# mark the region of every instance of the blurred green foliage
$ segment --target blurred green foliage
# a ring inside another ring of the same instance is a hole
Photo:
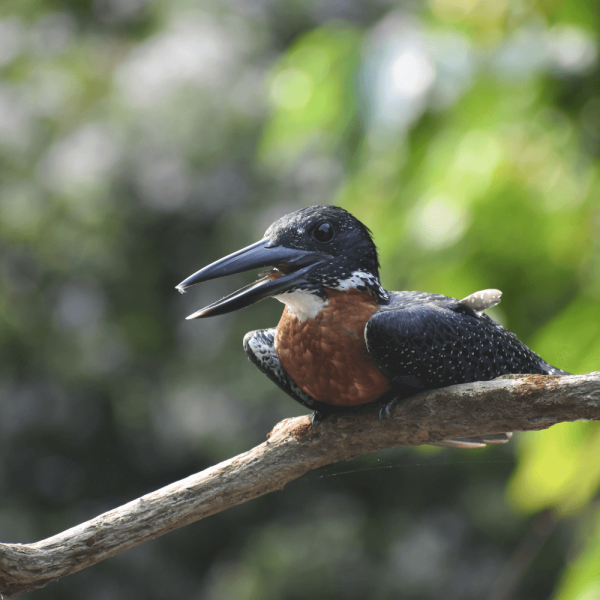
[[[337,2],[136,0],[19,0],[0,4],[0,539],[6,543],[38,540],[259,443],[276,420],[302,412],[246,361],[240,342],[246,331],[275,324],[282,308],[275,301],[263,302],[239,313],[190,324],[183,317],[247,280],[215,281],[180,297],[172,287],[199,267],[260,237],[272,220],[303,205],[336,203],[345,207],[371,227],[380,250],[383,284],[390,289],[424,290],[460,297],[490,287],[503,290],[503,304],[489,312],[553,364],[577,374],[600,369],[600,84],[598,54],[600,8],[586,1],[446,0],[407,3],[367,0]],[[285,489],[131,550],[35,593],[39,598],[298,598],[531,599],[588,600],[598,595],[600,434],[597,423],[575,423],[521,436],[507,447],[480,451],[396,450],[311,474]],[[556,526],[539,535],[539,517],[549,514]]]

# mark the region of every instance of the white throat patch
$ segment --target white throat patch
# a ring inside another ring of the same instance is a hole
[[[298,318],[301,323],[305,322],[309,318],[313,319],[329,304],[329,300],[324,300],[312,292],[298,290],[294,292],[285,293],[275,296],[279,301],[287,305],[289,312]]]

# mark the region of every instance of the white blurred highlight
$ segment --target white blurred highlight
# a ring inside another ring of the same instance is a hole
[[[228,79],[239,60],[246,42],[243,26],[238,21],[232,26],[229,22],[227,27],[217,21],[213,16],[199,13],[179,20],[173,24],[167,32],[155,36],[136,47],[117,69],[115,75],[116,85],[125,99],[134,106],[151,106],[167,98],[174,87],[187,83],[200,86],[217,87]]]
[[[381,137],[401,136],[429,109],[439,110],[446,108],[458,99],[471,85],[478,72],[514,80],[530,79],[543,70],[563,74],[579,74],[587,72],[596,64],[598,56],[597,42],[584,29],[568,24],[547,29],[538,24],[525,24],[510,37],[484,51],[473,46],[467,37],[456,31],[428,31],[414,18],[397,11],[382,20],[366,39],[360,76],[361,89],[365,106],[364,110],[367,127]],[[373,139],[373,146],[379,143]]]
[[[435,78],[435,69],[430,59],[426,54],[415,47],[407,47],[399,50],[397,55],[391,62],[389,66],[390,84],[392,94],[409,99],[419,97],[428,91]]]
[[[419,202],[412,211],[409,217],[411,224],[411,232],[422,247],[432,249],[438,249],[450,246],[460,239],[468,226],[470,218],[468,210],[447,196],[440,195],[428,200]]]
[[[45,158],[40,165],[40,176],[50,187],[66,193],[77,190],[79,186],[92,186],[100,184],[103,180],[117,165],[121,157],[121,147],[116,132],[111,128],[102,124],[87,124],[51,146]]]
[[[13,17],[4,20],[0,20],[0,66],[8,64],[14,60],[19,55],[24,44],[24,29],[20,21],[17,18]]]

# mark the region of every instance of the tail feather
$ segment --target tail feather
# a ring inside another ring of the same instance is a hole
[[[473,449],[485,447],[488,444],[503,444],[508,442],[512,436],[512,432],[507,432],[505,433],[486,434],[478,436],[445,440],[430,444],[435,446],[451,448],[469,449]]]

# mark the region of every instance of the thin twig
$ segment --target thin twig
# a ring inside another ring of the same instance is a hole
[[[392,447],[418,445],[448,439],[511,431],[544,429],[558,422],[585,419],[600,420],[600,372],[586,375],[560,377],[531,375],[502,377],[493,381],[459,385],[420,394],[394,407],[389,417],[379,422],[377,405],[370,405],[355,411],[330,417],[313,428],[307,416],[284,420],[276,426],[265,442],[249,451],[131,502],[45,540],[31,544],[0,544],[0,592],[7,598],[44,586],[49,582],[87,567],[126,549],[198,520],[278,489],[312,469],[360,455]]]

